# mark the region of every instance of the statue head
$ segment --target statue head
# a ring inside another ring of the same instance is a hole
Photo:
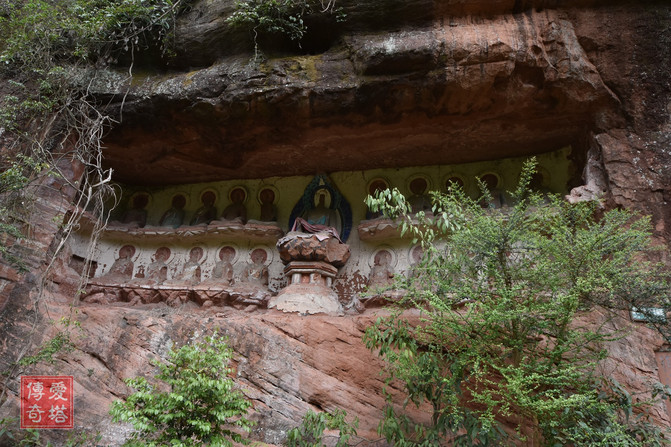
[[[369,189],[368,191],[369,195],[374,196],[379,192],[389,188],[389,187],[384,180],[380,179],[376,179],[369,185]]]
[[[142,194],[138,194],[133,197],[133,208],[136,209],[143,209],[147,206],[148,202],[148,196],[147,194],[141,193]]]
[[[418,178],[413,179],[410,184],[409,186],[411,191],[414,195],[423,195],[425,192],[428,186],[427,182],[424,178],[420,177],[416,177]]]
[[[259,196],[262,204],[271,204],[274,202],[275,198],[275,194],[273,190],[269,188],[266,188],[261,191]]]
[[[331,197],[329,191],[325,189],[320,189],[316,191],[315,196],[315,205],[318,207],[330,207],[330,199]],[[327,204],[327,198],[329,199]]]
[[[265,250],[260,248],[257,248],[251,252],[250,257],[253,263],[259,265],[261,265],[265,263],[267,259],[267,254]]]
[[[181,194],[176,194],[172,199],[172,205],[174,208],[181,209],[186,205],[186,198]]]
[[[236,252],[234,248],[230,246],[224,246],[219,252],[219,259],[225,262],[232,262],[235,257]]]
[[[238,204],[242,204],[246,198],[246,194],[245,190],[239,187],[235,187],[230,193],[230,198],[233,203]]]
[[[205,191],[201,196],[201,201],[205,207],[212,207],[216,199],[215,193],[212,191]]]
[[[156,251],[154,255],[154,259],[157,261],[161,262],[165,262],[169,259],[171,254],[171,250],[167,247],[161,247],[156,250]]]
[[[189,261],[193,262],[197,262],[202,258],[203,254],[203,249],[200,247],[194,247],[190,250],[189,257]]]
[[[542,191],[547,189],[549,185],[549,180],[545,173],[539,170],[532,175],[529,186],[531,190],[536,191],[542,192]]]
[[[388,266],[391,264],[392,260],[392,255],[386,250],[380,250],[375,254],[374,261],[374,265],[379,266]]]
[[[486,173],[488,174],[483,175],[480,179],[486,186],[489,191],[491,191],[495,189],[499,186],[499,179],[496,175],[491,173]]]
[[[124,245],[119,251],[119,258],[122,259],[129,259],[134,255],[136,250],[134,246],[130,245]]]

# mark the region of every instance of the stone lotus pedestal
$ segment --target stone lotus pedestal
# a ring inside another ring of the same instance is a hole
[[[339,315],[344,312],[335,292],[331,288],[339,267],[343,266],[349,258],[350,254],[349,246],[341,242],[326,232],[313,234],[296,232],[291,232],[277,242],[277,246],[282,262],[286,265],[284,272],[289,281],[287,286],[268,302],[268,308],[276,308],[285,312],[298,312],[304,314],[311,314],[322,313]]]

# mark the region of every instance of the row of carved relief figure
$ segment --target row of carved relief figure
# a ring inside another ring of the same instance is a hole
[[[244,224],[248,221],[247,209],[245,205],[247,198],[247,191],[241,187],[234,187],[229,194],[231,203],[225,208],[220,216],[216,206],[216,195],[214,191],[206,190],[200,196],[201,205],[194,213],[189,222],[192,225],[208,224],[214,221],[237,222]],[[147,193],[138,193],[133,196],[131,208],[126,211],[121,219],[121,223],[144,228],[147,222],[147,212],[146,208],[149,202],[149,197]],[[163,213],[159,221],[159,225],[176,228],[184,224],[186,215],[185,208],[187,200],[183,194],[179,193],[173,196],[170,208]],[[258,220],[264,222],[274,222],[277,218],[276,208],[274,203],[276,199],[276,192],[270,188],[265,188],[259,192],[260,212]]]
[[[82,298],[83,302],[106,304],[113,302],[127,302],[132,305],[164,302],[173,307],[181,306],[187,302],[193,302],[208,307],[215,305],[235,305],[265,307],[273,293],[269,290],[268,253],[263,247],[252,250],[244,267],[236,272],[234,265],[237,254],[236,248],[227,245],[218,250],[218,259],[206,280],[202,264],[204,252],[202,247],[193,247],[178,272],[169,279],[171,250],[167,247],[160,247],[155,251],[150,264],[136,267],[132,259],[136,253],[136,248],[130,244],[119,248],[117,259],[105,274],[90,281]],[[360,300],[365,307],[381,305],[402,296],[405,291],[392,289],[395,278],[396,252],[390,248],[381,248],[374,253],[367,283],[368,292]],[[409,251],[410,263],[407,276],[418,277],[418,267],[423,254],[422,246],[415,246]]]
[[[409,181],[408,188],[411,194],[407,198],[408,202],[412,209],[413,214],[422,211],[430,211],[432,208],[431,199],[428,193],[429,187],[429,183],[426,177],[421,176],[417,176]],[[510,198],[503,187],[503,182],[499,175],[490,172],[482,174],[478,178],[482,181],[489,191],[492,199],[491,202],[481,204],[485,207],[494,208],[500,208],[510,205]],[[530,187],[535,190],[545,193],[549,192],[547,185],[549,182],[549,174],[544,170],[536,173],[532,178]],[[375,196],[378,192],[389,188],[389,183],[381,177],[370,182],[368,189],[368,194]],[[451,175],[445,181],[444,190],[447,191],[454,183],[466,191],[466,183],[463,176],[457,175]],[[380,217],[380,213],[375,213],[368,211],[366,215],[367,220]]]
[[[203,247],[193,247],[188,254],[188,259],[172,278],[168,278],[171,250],[167,247],[159,247],[152,256],[152,262],[146,266],[139,266],[134,276],[135,266],[132,259],[137,249],[131,245],[125,245],[119,251],[118,257],[108,271],[103,275],[90,281],[86,293],[82,298],[85,302],[99,302],[126,301],[134,304],[164,301],[173,306],[180,305],[187,301],[192,300],[207,307],[223,300],[230,299],[241,303],[263,305],[271,295],[268,286],[268,253],[262,247],[250,251],[249,261],[241,272],[235,272],[233,265],[236,255],[236,249],[231,246],[222,247],[218,252],[219,261],[214,266],[208,278],[203,280],[202,262],[204,253]]]
[[[192,225],[209,224],[215,222],[237,222],[245,224],[248,219],[246,203],[248,198],[247,190],[241,186],[234,186],[228,194],[230,202],[219,215],[216,204],[217,198],[214,190],[205,190],[200,197],[201,205],[193,214],[188,224]],[[414,212],[431,210],[431,201],[428,194],[429,186],[428,177],[419,175],[409,180],[408,187],[410,193],[408,200]],[[144,227],[147,222],[147,206],[149,202],[149,193],[136,193],[132,199],[132,205],[122,216],[121,223],[133,226]],[[171,206],[161,215],[158,225],[176,228],[187,223],[185,208],[187,201],[185,194],[178,193],[173,196]],[[257,221],[274,223],[277,219],[276,199],[277,195],[275,188],[266,186],[259,191],[258,196],[260,211]],[[501,177],[494,173],[484,173],[479,177],[489,190],[493,199],[487,206],[498,208],[507,205],[509,200],[504,190]],[[390,187],[389,181],[381,177],[374,179],[369,183],[367,193],[371,195]],[[546,191],[550,175],[543,171],[537,173],[532,180],[532,188]],[[463,176],[453,175],[446,178],[444,190],[454,183],[464,188],[466,184]],[[367,220],[381,216],[369,210],[366,215]]]

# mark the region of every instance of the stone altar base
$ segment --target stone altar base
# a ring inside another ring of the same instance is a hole
[[[343,310],[337,295],[331,288],[332,283],[337,273],[337,268],[327,263],[318,261],[309,262],[303,261],[292,261],[285,268],[284,272],[287,278],[290,278],[290,283],[276,296],[270,299],[268,303],[268,308],[276,308],[285,312],[298,312],[302,314],[312,314],[323,313],[331,315],[343,315]]]
[[[247,307],[251,305],[262,308],[266,307],[271,294],[266,288],[253,284],[242,282],[232,285],[215,285],[202,283],[195,285],[185,284],[181,287],[155,284],[149,285],[108,284],[91,282],[87,286],[86,291],[81,298],[83,302],[91,304],[109,304],[117,302],[127,303],[131,305],[146,304],[153,304],[163,302],[172,307],[178,307],[188,302],[192,302],[204,307],[219,306]]]

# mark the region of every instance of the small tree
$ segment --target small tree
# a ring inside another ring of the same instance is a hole
[[[358,421],[358,417],[349,423],[345,420],[347,413],[341,409],[337,409],[332,412],[324,412],[316,413],[311,410],[307,411],[303,418],[301,425],[290,430],[287,434],[287,441],[286,445],[289,447],[324,447],[323,439],[325,430],[338,430],[339,434],[338,439],[335,443],[335,447],[344,447],[348,445],[351,438],[357,435]]]
[[[253,424],[245,416],[251,406],[249,400],[237,389],[229,376],[231,369],[228,365],[233,351],[226,345],[226,339],[215,334],[201,342],[188,344],[175,351],[168,352],[168,362],[154,361],[160,372],[155,377],[169,386],[169,391],[160,391],[143,377],[126,380],[127,385],[137,390],[124,401],[114,401],[110,411],[114,422],[130,422],[136,430],[125,445],[138,446],[178,445],[183,446],[232,446],[232,441],[243,442],[243,436],[233,429],[248,432]]]
[[[539,446],[622,446],[665,445],[661,431],[642,416],[635,416],[633,398],[614,381],[599,374],[598,365],[607,356],[606,345],[625,335],[611,319],[633,307],[668,306],[668,280],[641,256],[650,249],[649,220],[621,210],[608,211],[598,220],[595,203],[568,204],[560,199],[533,193],[528,188],[535,166],[534,160],[525,164],[518,188],[512,194],[516,204],[507,211],[485,209],[455,187],[446,195],[434,194],[434,223],[429,216],[409,217],[401,194],[387,191],[367,201],[369,206],[400,216],[402,231],[409,231],[425,246],[423,262],[413,270],[413,277],[394,287],[407,290],[407,296],[396,305],[391,316],[379,319],[363,338],[387,363],[387,382],[399,380],[409,397],[404,404],[430,404],[433,411],[430,425],[416,423],[389,403],[379,430],[395,446],[444,445],[448,438],[453,445],[502,445],[515,443],[499,422],[505,420],[517,427],[516,438],[532,437]],[[411,306],[421,310],[421,319],[411,324],[402,311]],[[595,315],[607,315],[595,324],[587,324],[583,317],[591,310],[601,310]],[[485,203],[489,194],[483,184]]]

